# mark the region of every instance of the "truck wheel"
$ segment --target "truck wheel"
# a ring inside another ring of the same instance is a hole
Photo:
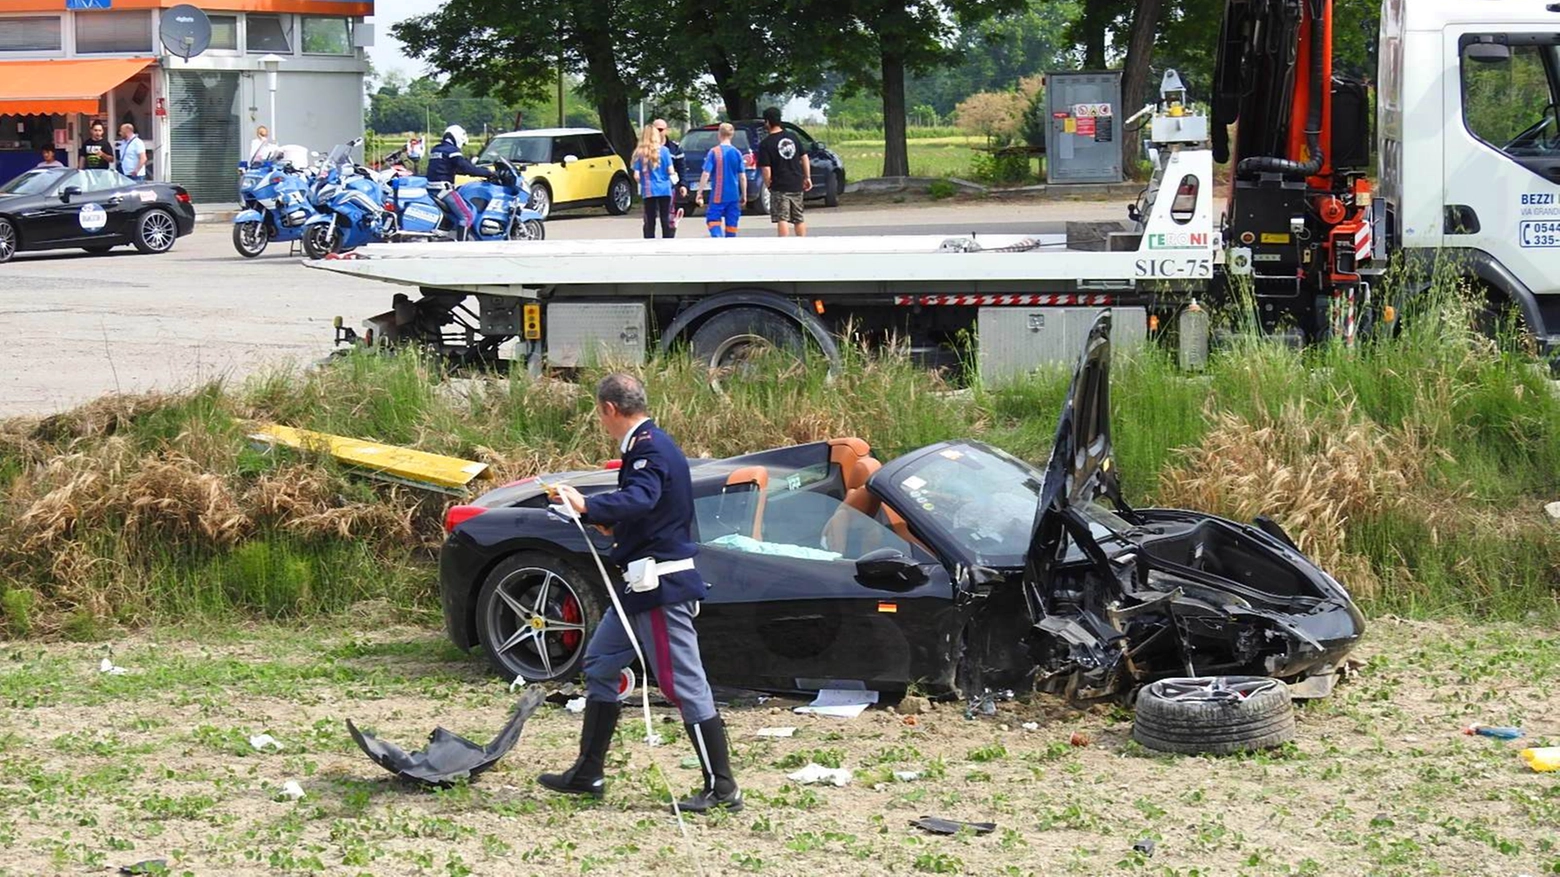
[[[839,203],[839,197],[842,186],[837,173],[832,172],[826,177],[825,186],[824,203],[826,207],[838,207]]]
[[[1294,738],[1296,727],[1289,690],[1282,681],[1266,677],[1233,676],[1164,679],[1146,686],[1138,695],[1132,737],[1141,745],[1157,751],[1187,754],[1228,754],[1276,747]]]
[[[620,174],[613,178],[609,186],[606,205],[608,213],[612,215],[625,215],[632,206],[632,187],[627,177]]]
[[[736,307],[713,315],[693,333],[690,344],[695,360],[710,369],[712,384],[718,387],[724,378],[743,371],[751,359],[773,350],[785,351],[800,360],[805,351],[804,339],[800,328],[795,322],[776,312],[756,307]]]

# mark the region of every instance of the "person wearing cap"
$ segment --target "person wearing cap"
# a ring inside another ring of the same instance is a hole
[[[720,125],[718,132],[718,145],[706,153],[696,203],[702,205],[705,189],[710,191],[710,203],[706,218],[707,229],[712,238],[736,237],[742,207],[747,201],[747,182],[742,155],[731,143],[734,135],[734,126],[728,122]]]
[[[671,170],[674,189],[670,219],[671,228],[675,231],[678,223],[684,216],[684,211],[679,205],[686,199],[687,193],[685,169],[685,153],[679,142],[669,136],[667,121],[657,118],[652,123],[660,136],[663,145],[671,155],[672,163]]]
[[[803,194],[812,188],[809,160],[796,136],[782,127],[780,110],[770,106],[762,112],[768,135],[759,146],[757,161],[763,175],[764,183],[771,193],[771,222],[776,225],[778,236],[789,237],[794,226],[796,236],[806,236],[806,228],[803,216]]]

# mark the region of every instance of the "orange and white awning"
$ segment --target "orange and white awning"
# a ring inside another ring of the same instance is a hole
[[[156,61],[150,57],[134,58],[0,61],[0,115],[96,113],[100,107],[100,97]]]

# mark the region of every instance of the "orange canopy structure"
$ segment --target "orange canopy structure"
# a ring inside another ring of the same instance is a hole
[[[83,60],[24,60],[0,62],[0,115],[97,113],[101,96],[154,62],[151,57]]]

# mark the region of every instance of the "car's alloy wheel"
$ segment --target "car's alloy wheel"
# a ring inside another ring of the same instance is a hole
[[[480,591],[478,602],[480,637],[492,665],[506,678],[522,676],[529,681],[548,681],[568,678],[579,670],[590,631],[602,615],[596,591],[587,587],[578,573],[555,557],[538,553],[524,553],[500,563],[488,577]]]
[[[177,225],[173,216],[164,210],[154,209],[142,214],[137,221],[135,244],[138,250],[144,253],[162,253],[171,249],[177,237]]]
[[[549,218],[552,205],[552,195],[549,187],[543,183],[538,183],[532,187],[530,200],[528,207],[540,214],[540,218],[544,220]]]
[[[236,224],[233,229],[233,243],[238,253],[249,258],[254,258],[262,254],[268,246],[269,238],[263,223],[256,221]]]
[[[627,179],[620,176],[613,179],[609,187],[608,202],[608,211],[613,215],[625,215],[632,206],[632,188]]]
[[[1283,682],[1268,677],[1232,676],[1161,679],[1143,688],[1137,696],[1132,738],[1143,746],[1158,751],[1191,754],[1228,754],[1275,747],[1294,738],[1296,727],[1289,690]]]
[[[9,220],[0,218],[0,264],[9,261],[14,255],[17,249],[17,238],[14,227]]]

